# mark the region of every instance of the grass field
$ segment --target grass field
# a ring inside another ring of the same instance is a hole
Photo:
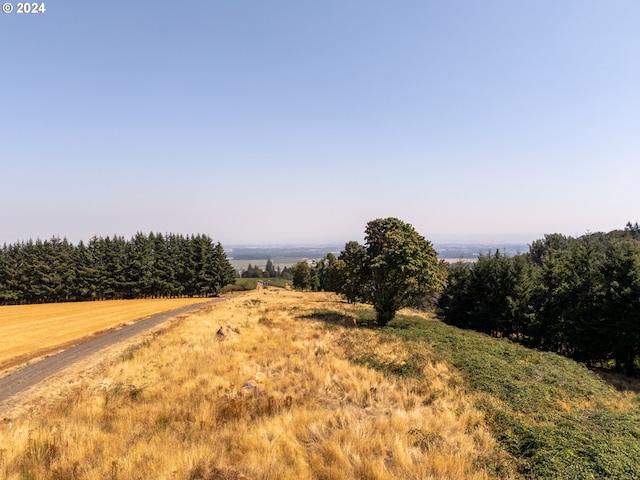
[[[0,424],[0,479],[115,479],[160,478],[185,480],[260,479],[561,479],[640,479],[640,383],[629,378],[608,376],[607,381],[578,363],[553,354],[533,351],[507,341],[449,326],[426,316],[403,312],[384,329],[352,328],[354,318],[370,324],[375,315],[370,306],[344,304],[335,295],[297,292],[276,288],[245,293],[204,312],[191,315],[124,354],[67,393],[57,405],[37,416],[12,417],[11,426]]]
[[[188,305],[211,300],[210,298],[180,298],[172,299],[121,300],[94,302],[47,304],[14,306],[0,306],[0,336],[3,340],[0,346],[0,371],[17,359],[33,358],[56,347],[129,322],[154,314]]]
[[[336,301],[335,295],[292,292],[281,288],[250,292],[183,319],[175,327],[127,354],[82,387],[68,393],[63,401],[39,418],[12,418],[12,431],[0,423],[0,475],[7,479],[109,479],[124,480],[144,478],[195,480],[247,479],[466,479],[511,478],[508,459],[496,445],[472,396],[466,393],[458,374],[444,362],[426,362],[415,368],[421,375],[397,375],[382,371],[354,358],[353,345],[369,347],[371,356],[400,367],[415,361],[403,342],[364,328],[346,328],[352,315],[349,305]]]

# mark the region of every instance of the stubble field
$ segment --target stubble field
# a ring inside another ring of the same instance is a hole
[[[67,344],[108,329],[112,329],[150,315],[210,300],[210,298],[177,298],[167,299],[118,300],[94,302],[66,303],[10,306],[0,306],[0,339],[4,339],[0,345],[0,373],[9,367],[49,353]]]

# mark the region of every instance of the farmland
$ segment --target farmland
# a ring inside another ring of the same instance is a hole
[[[149,315],[178,308],[184,306],[211,300],[207,298],[176,298],[170,299],[119,300],[92,302],[44,304],[0,307],[0,338],[5,339],[0,348],[0,371],[10,365],[46,354],[64,345],[106,330],[120,326]]]

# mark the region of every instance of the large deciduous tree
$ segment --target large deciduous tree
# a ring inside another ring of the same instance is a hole
[[[419,300],[441,290],[446,285],[447,268],[443,261],[438,260],[436,252],[431,243],[418,233],[411,225],[396,218],[377,219],[368,223],[365,232],[365,246],[359,249],[351,241],[345,250],[354,253],[346,256],[348,261],[358,257],[358,262],[346,262],[346,276],[357,282],[350,287],[357,287],[358,298],[373,305],[376,312],[378,325],[385,325],[392,320],[399,309],[417,304]],[[351,272],[354,267],[358,272]]]

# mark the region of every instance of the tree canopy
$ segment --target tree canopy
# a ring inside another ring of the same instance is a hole
[[[303,260],[298,262],[292,267],[293,275],[293,284],[294,288],[301,290],[318,290],[317,286],[315,286],[313,281],[315,276],[313,275],[313,271],[311,267],[308,262]]]
[[[588,364],[605,366],[610,365],[632,374],[637,372],[640,359],[640,243],[636,226],[629,223],[624,231],[618,230],[607,233],[592,233],[576,238],[553,233],[533,242],[528,253],[507,257],[497,252],[493,255],[481,255],[474,265],[451,265],[448,285],[439,302],[447,322],[465,328],[472,328],[495,336],[506,337],[532,347],[557,352]]]
[[[365,228],[365,246],[360,245],[356,242],[348,242],[339,258],[342,284],[340,291],[351,301],[362,301],[372,304],[376,312],[378,324],[385,325],[392,320],[399,309],[417,304],[424,298],[445,287],[447,272],[446,264],[437,258],[437,254],[431,243],[418,233],[411,225],[396,218],[392,217],[370,221]]]
[[[224,286],[235,281],[233,269],[221,244],[215,243],[208,235],[193,235],[186,237],[182,235],[153,233],[148,234],[138,233],[129,240],[119,237],[94,237],[86,244],[73,245],[65,239],[53,238],[45,241],[37,240],[5,245],[0,250],[0,304],[18,304],[108,299],[217,295]]]

